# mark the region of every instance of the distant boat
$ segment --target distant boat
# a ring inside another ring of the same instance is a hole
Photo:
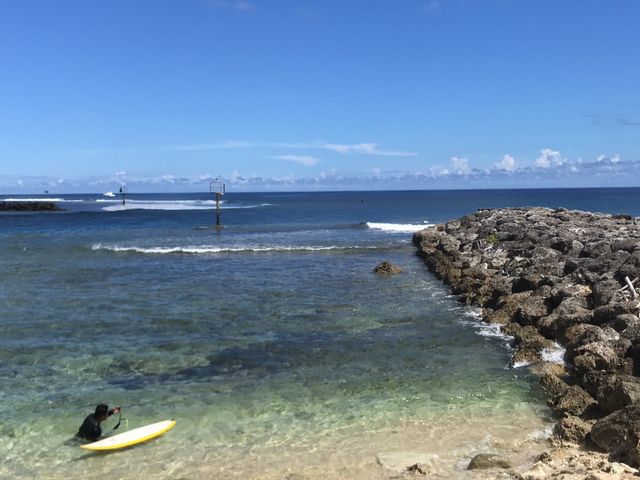
[[[103,196],[110,197],[115,197],[115,194],[114,193],[110,191],[111,192],[107,192],[103,194]]]

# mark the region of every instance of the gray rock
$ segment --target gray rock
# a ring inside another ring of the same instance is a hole
[[[437,455],[430,454],[419,452],[390,452],[388,453],[381,453],[376,456],[377,463],[389,474],[395,476],[402,476],[408,473],[418,473],[421,475],[435,475],[438,473],[437,466],[440,461]]]
[[[540,379],[540,385],[543,390],[549,395],[553,397],[558,397],[566,391],[569,386],[566,382],[557,376],[550,373],[544,373]]]
[[[587,413],[595,407],[597,407],[597,401],[581,388],[575,385],[567,386],[567,389],[556,397],[548,401],[549,406],[560,416],[567,414],[576,416],[580,416]]]
[[[626,407],[598,420],[593,427],[590,434],[591,440],[599,447],[606,451],[611,452],[610,456],[612,460],[623,462],[635,467],[640,466],[640,405],[636,404]]]
[[[386,261],[383,261],[374,268],[374,273],[385,275],[402,273],[402,269],[399,267],[394,265],[390,262]]]
[[[481,453],[474,456],[468,465],[467,470],[484,469],[498,468],[503,469],[507,469],[512,468],[508,461],[498,455]]]
[[[554,435],[561,440],[581,444],[585,443],[595,421],[586,421],[578,417],[571,415],[567,415],[559,420],[554,429]]]
[[[634,328],[634,325],[640,325],[640,321],[639,321],[637,316],[632,314],[622,314],[616,316],[614,320],[605,323],[605,325],[613,329],[618,332],[622,332],[630,327]]]
[[[606,341],[611,339],[602,328],[595,325],[580,323],[572,326],[563,332],[562,342],[565,344],[568,351],[567,359],[572,360],[575,356],[575,350],[581,346],[598,341]]]
[[[602,370],[611,371],[618,367],[621,361],[614,347],[608,342],[598,341],[578,347],[574,353],[573,363],[575,368],[578,372],[584,372],[592,370]]]
[[[620,333],[621,337],[625,338],[633,342],[637,342],[640,338],[640,321],[632,318],[636,316],[629,314],[624,315],[619,315],[616,319],[616,323],[620,322],[626,327]],[[621,321],[621,317],[623,318]]]
[[[611,248],[613,252],[620,250],[630,253],[640,249],[640,242],[636,239],[627,239],[623,240],[616,240],[611,243]]]
[[[535,295],[524,300],[517,310],[515,320],[521,325],[535,325],[539,319],[549,314],[549,311],[544,297]]]
[[[616,292],[621,286],[618,281],[614,280],[605,280],[595,284],[592,289],[593,293],[592,297],[594,306],[597,307],[605,305],[609,303],[614,296]]]
[[[612,304],[596,307],[593,311],[593,323],[597,325],[601,325],[608,322],[615,320],[617,316],[626,313],[630,313],[629,307],[625,304],[619,303],[612,303]]]
[[[589,310],[581,308],[576,308],[576,310],[571,313],[562,314],[555,311],[551,314],[540,319],[536,325],[540,332],[546,336],[548,336],[562,340],[564,337],[564,332],[573,326],[582,323],[590,323],[592,316],[592,312]]]
[[[605,414],[608,414],[640,401],[640,379],[626,375],[602,375],[600,379],[596,392],[596,399],[600,407]]]

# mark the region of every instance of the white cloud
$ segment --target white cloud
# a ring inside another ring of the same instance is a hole
[[[496,164],[497,168],[508,172],[512,172],[516,170],[517,166],[517,162],[516,162],[515,158],[508,154],[505,154],[502,160]]]
[[[465,174],[470,172],[470,168],[468,163],[468,159],[464,158],[456,157],[451,157],[450,161],[454,169],[456,174]]]
[[[333,151],[344,155],[351,154],[371,155],[378,156],[413,157],[418,155],[415,152],[401,150],[381,149],[378,143],[340,144],[325,142],[299,143],[273,142],[259,142],[236,140],[229,140],[225,141],[218,141],[211,143],[184,144],[165,147],[166,150],[191,151],[202,151],[224,149],[256,148],[257,147],[279,149],[316,149]]]
[[[210,150],[227,149],[248,148],[258,145],[253,142],[245,141],[227,140],[229,141],[223,141],[211,143],[191,144],[185,144],[166,147],[166,150],[191,151],[205,151]]]
[[[423,173],[407,171],[382,171],[380,175],[372,175],[371,170],[361,173],[346,174],[335,169],[324,171],[316,176],[261,177],[257,176],[245,177],[234,171],[224,180],[230,191],[345,190],[481,188],[498,187],[508,188],[547,187],[637,186],[640,175],[640,161],[626,161],[621,159],[612,162],[608,157],[580,163],[560,157],[564,163],[559,168],[537,168],[533,166],[517,167],[508,176],[498,169],[490,170],[471,168],[466,158],[452,157],[450,166],[434,165],[426,168]],[[32,193],[54,188],[65,193],[114,191],[114,183],[126,184],[121,178],[114,175],[65,179],[63,186],[57,184],[58,177],[32,176],[28,177],[0,174],[0,187],[4,193]],[[208,181],[213,177],[208,174],[183,177],[168,175],[155,177],[128,175],[126,181],[130,192],[208,192]],[[548,153],[549,166],[554,165],[554,156]],[[512,165],[508,160],[505,166]]]
[[[541,155],[534,163],[536,167],[543,168],[547,169],[553,166],[555,167],[563,165],[567,163],[567,159],[561,156],[560,152],[546,148],[541,150]]]
[[[294,162],[306,166],[312,166],[318,163],[318,159],[311,156],[305,155],[283,155],[279,156],[273,156],[269,158]]]
[[[115,176],[118,177],[126,176],[128,174],[124,171],[117,171],[116,173],[115,171]]]
[[[369,155],[386,156],[409,157],[417,156],[417,153],[413,152],[397,150],[390,150],[380,149],[377,143],[344,144],[340,144],[324,143],[317,146],[321,148],[337,152],[343,154],[360,154]]]
[[[599,162],[612,163],[616,163],[620,162],[621,159],[619,154],[616,154],[612,156],[608,156],[603,154],[597,157],[597,161]]]

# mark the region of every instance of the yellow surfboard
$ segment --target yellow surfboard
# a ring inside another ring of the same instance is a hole
[[[166,420],[141,427],[88,444],[81,445],[81,448],[94,451],[98,451],[115,450],[135,445],[152,439],[164,434],[175,426],[176,420]]]

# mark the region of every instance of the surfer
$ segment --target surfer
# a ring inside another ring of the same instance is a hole
[[[102,433],[100,424],[110,416],[120,411],[120,405],[110,410],[107,404],[98,404],[94,413],[87,416],[79,429],[77,436],[88,440],[95,441],[99,439]]]

